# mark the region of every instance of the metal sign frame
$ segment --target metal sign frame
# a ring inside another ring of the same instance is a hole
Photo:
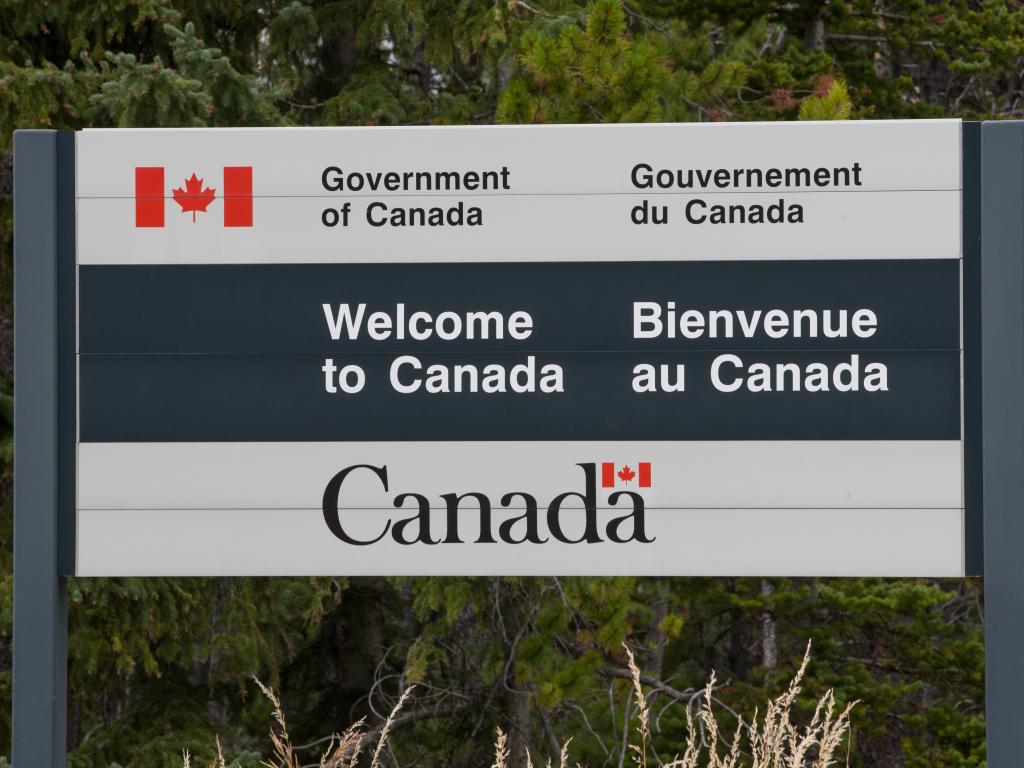
[[[15,133],[15,546],[13,758],[15,768],[53,768],[66,765],[67,580],[74,571],[76,383],[75,136],[69,132],[33,130]],[[1024,623],[1024,513],[1024,356],[1024,122],[963,123],[963,426],[965,507],[983,512],[965,518],[965,573],[985,576],[986,684],[988,764],[1000,768],[1024,764],[1024,701],[1018,695],[1024,684],[1024,656],[1017,648]]]

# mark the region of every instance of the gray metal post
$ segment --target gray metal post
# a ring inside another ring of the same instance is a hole
[[[66,764],[66,689],[67,655],[66,584],[58,566],[59,516],[58,318],[59,222],[60,215],[58,135],[55,131],[20,131],[15,134],[14,179],[15,201],[15,455],[13,731],[12,744],[13,768],[63,768]]]
[[[1024,624],[1024,122],[987,122],[982,125],[981,260],[983,470],[987,749],[987,764],[995,768],[1015,768],[1024,765]]]

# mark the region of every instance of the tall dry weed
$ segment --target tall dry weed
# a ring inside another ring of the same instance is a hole
[[[809,643],[802,662],[785,692],[768,702],[763,717],[756,710],[748,723],[739,717],[735,732],[723,737],[715,710],[716,674],[712,673],[700,697],[696,718],[690,707],[686,707],[685,750],[667,762],[653,754],[650,708],[643,686],[641,672],[631,649],[625,648],[631,683],[631,695],[637,708],[636,742],[630,741],[626,746],[636,768],[828,768],[838,764],[839,752],[850,729],[852,711],[857,702],[853,702],[838,710],[833,690],[829,690],[819,698],[809,721],[804,726],[794,722],[794,709],[811,657],[811,647]],[[376,743],[369,761],[370,768],[381,768],[389,737],[394,727],[400,723],[400,713],[413,692],[412,686],[404,691],[382,726],[368,730],[364,718],[342,733],[331,736],[319,760],[319,768],[357,768],[366,745],[376,737]],[[272,689],[254,680],[271,705],[273,723],[269,731],[273,757],[261,764],[267,768],[303,768],[290,737],[280,699]],[[533,768],[532,757],[527,753],[525,766],[509,765],[508,735],[497,727],[492,768]],[[558,756],[558,768],[569,768],[571,738],[564,742]],[[228,768],[218,739],[216,744],[217,756],[208,768]],[[183,753],[183,768],[191,768],[189,752]],[[546,761],[547,768],[553,768],[550,755]]]

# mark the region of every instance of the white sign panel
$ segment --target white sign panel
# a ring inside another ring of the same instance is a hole
[[[960,131],[958,121],[876,123],[395,128],[85,131],[78,141],[79,259],[82,264],[179,263],[342,263],[353,262],[643,260],[878,258],[958,258],[960,239]],[[251,168],[251,226],[223,227],[225,206],[214,203],[207,216],[169,202],[161,226],[132,227],[140,191],[135,182],[138,168],[161,170],[160,191],[169,197],[195,174],[216,199],[232,186],[224,168]]]
[[[957,121],[781,124],[85,131],[77,139],[77,253],[79,273],[78,575],[438,574],[960,575],[965,554],[961,299],[962,219],[961,124]]]

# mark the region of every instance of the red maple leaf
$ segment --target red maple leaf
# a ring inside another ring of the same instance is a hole
[[[198,178],[194,172],[191,177],[185,181],[185,188],[176,188],[172,190],[174,199],[181,207],[183,213],[191,211],[193,215],[193,222],[196,222],[196,211],[207,212],[207,207],[215,198],[215,188],[203,188],[204,179]]]
[[[627,483],[631,481],[635,477],[635,472],[631,470],[627,464],[617,473],[618,477]]]

